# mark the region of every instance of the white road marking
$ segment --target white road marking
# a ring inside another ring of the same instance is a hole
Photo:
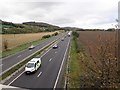
[[[43,54],[45,52],[43,51],[40,53]]]
[[[39,77],[42,73],[43,72],[40,72],[37,77]]]
[[[22,75],[25,71],[24,71],[14,79],[7,85],[9,86],[10,85]]]
[[[21,57],[21,55],[17,56],[20,57]]]
[[[52,58],[49,60],[49,63],[52,59]]]
[[[49,50],[42,55],[41,54],[41,58],[49,52],[52,48],[49,49]]]
[[[54,52],[57,53],[57,52],[58,51]]]
[[[8,86],[11,84],[21,76],[25,71],[22,72],[22,73],[9,83]],[[49,49],[49,50],[40,57],[42,57],[47,54],[47,52],[49,52],[52,48]],[[41,49],[41,50],[45,47],[49,45],[48,43],[47,45],[42,48]],[[57,40],[56,38],[53,42],[56,40]]]
[[[3,66],[3,64],[0,64],[0,66]]]
[[[67,52],[69,45],[70,41],[70,39],[67,45],[67,46],[63,59],[58,73],[54,86],[53,90],[55,90],[58,82],[58,80],[60,76],[61,71],[64,63]]]

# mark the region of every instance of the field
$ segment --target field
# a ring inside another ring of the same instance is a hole
[[[4,44],[4,42],[7,41],[8,45],[8,49],[10,49],[20,45],[28,43],[34,41],[39,40],[43,37],[42,36],[50,34],[50,35],[56,32],[42,32],[44,33],[39,33],[25,34],[10,34],[0,35],[1,38],[2,36],[2,48],[0,48],[0,49],[4,50],[4,46],[3,48]]]
[[[79,37],[78,41],[80,45],[81,49],[82,48],[79,54],[79,58],[81,65],[82,67],[83,65],[84,74],[81,75],[85,77],[81,77],[80,75],[81,85],[83,87],[94,87],[99,88],[97,87],[114,88],[118,88],[120,86],[119,83],[118,79],[119,77],[118,68],[117,51],[116,33],[116,32],[98,31],[87,31],[83,32],[79,32]]]
[[[89,54],[90,52],[92,55],[96,53],[96,49],[100,47],[101,46],[106,46],[104,45],[109,44],[109,46],[111,46],[115,45],[116,32],[112,32],[102,31],[87,31],[83,32],[79,32],[79,40],[81,44],[84,44],[82,45],[86,48],[86,52],[87,50]],[[115,50],[114,50],[111,48],[113,50],[113,54],[115,54]],[[90,50],[91,48],[92,50],[93,51],[89,52]]]

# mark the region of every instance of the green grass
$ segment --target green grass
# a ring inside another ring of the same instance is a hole
[[[92,67],[93,67],[93,65],[89,60],[87,56],[87,54],[85,50],[84,51],[84,46],[83,45],[79,43],[80,48],[80,52],[79,53],[75,52],[77,51],[76,44],[74,37],[75,36],[72,36],[71,45],[70,53],[69,68],[69,76],[68,74],[69,78],[69,81],[68,88],[81,88],[81,85],[84,85],[84,81],[83,77],[85,77],[85,75],[91,75],[91,72],[89,72],[89,68],[90,70],[89,66]],[[83,62],[84,60],[85,64],[86,62],[88,67],[86,67],[86,66]],[[87,83],[90,81],[85,81]]]
[[[49,45],[50,47],[53,43],[57,42],[55,40],[54,42],[50,44],[41,50],[40,50],[33,55],[24,60],[9,70],[2,75],[0,76],[0,80],[4,80],[5,78],[9,76],[16,71],[21,67],[24,65],[30,60],[38,55],[40,55],[42,51],[48,48],[49,48]]]
[[[74,39],[72,38],[75,36],[72,36],[71,48],[70,53],[70,57],[69,70],[70,70],[69,75],[69,83],[68,88],[79,88],[80,84],[79,75],[80,77],[80,65],[78,57],[78,53],[76,51],[76,45],[74,44],[76,44]]]
[[[1,54],[0,52],[0,56],[2,56],[2,58],[6,57],[10,55],[12,55],[21,51],[28,48],[31,44],[32,43],[34,45],[36,45],[45,40],[48,40],[46,39],[41,39],[36,41],[35,41],[24,44],[9,50],[5,51],[4,50]],[[49,37],[48,39],[50,39]]]

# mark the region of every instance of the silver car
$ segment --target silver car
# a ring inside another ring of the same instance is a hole
[[[56,43],[53,47],[53,49],[58,48],[58,45]]]
[[[32,49],[36,48],[34,47],[36,46],[32,45],[29,47],[29,50]]]

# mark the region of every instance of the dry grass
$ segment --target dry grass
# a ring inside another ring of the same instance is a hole
[[[56,32],[43,32],[41,33],[37,33],[23,34],[10,34],[0,35],[1,38],[2,36],[2,48],[0,48],[0,50],[4,50],[4,46],[3,48],[4,44],[3,46],[5,40],[7,40],[8,44],[8,48],[10,49],[23,44],[38,40],[42,38],[42,36],[50,34],[50,35]]]

